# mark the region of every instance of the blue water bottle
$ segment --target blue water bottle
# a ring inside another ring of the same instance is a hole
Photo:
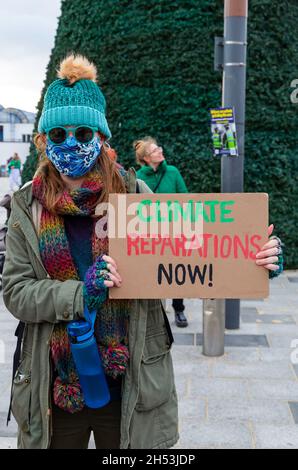
[[[69,322],[67,327],[71,345],[71,350],[79,377],[79,381],[82,388],[86,405],[90,408],[100,408],[106,405],[110,400],[110,394],[96,341],[94,335],[94,326],[96,315],[96,311],[89,313],[88,309],[85,305],[84,311],[84,315],[87,321],[83,320]]]

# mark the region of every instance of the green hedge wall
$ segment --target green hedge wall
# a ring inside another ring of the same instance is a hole
[[[209,130],[209,108],[221,105],[221,74],[213,71],[213,47],[215,35],[223,35],[223,0],[83,0],[64,0],[53,49],[47,69],[44,92],[49,83],[54,80],[58,63],[70,51],[84,54],[96,63],[99,71],[99,83],[105,94],[108,106],[107,115],[113,136],[111,143],[117,150],[122,165],[135,165],[132,144],[133,140],[148,134],[156,137],[163,146],[168,161],[179,168],[191,192],[220,192],[220,161],[211,157],[211,142]],[[270,198],[270,221],[276,225],[276,232],[285,242],[285,268],[298,268],[297,242],[298,212],[295,208],[297,197],[298,162],[296,136],[298,125],[298,106],[290,102],[291,82],[298,74],[293,64],[298,64],[297,34],[298,30],[298,6],[296,0],[281,2],[277,0],[249,0],[247,103],[245,155],[245,191],[269,192]],[[36,166],[36,157],[33,147],[24,169],[24,181],[31,179]],[[39,114],[42,106],[42,96],[38,106]]]

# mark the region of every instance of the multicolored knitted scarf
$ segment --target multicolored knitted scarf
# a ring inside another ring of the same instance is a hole
[[[46,206],[44,182],[40,175],[36,175],[33,180],[32,187],[33,194],[43,206],[40,223],[39,236],[39,243],[42,260],[45,267],[51,278],[63,281],[71,279],[80,280],[77,269],[72,258],[70,249],[64,226],[64,215],[71,215],[90,216],[94,213],[96,204],[103,186],[99,172],[95,170],[86,175],[83,183],[79,189],[69,191],[65,190],[59,197],[56,207],[57,214],[50,212]],[[128,329],[130,300],[119,300],[107,298],[98,311],[95,326],[95,334],[104,367],[105,373],[114,378],[124,375],[129,360],[128,343]],[[84,399],[71,351],[66,327],[66,323],[62,322],[55,325],[51,341],[51,354],[58,376],[55,381],[53,394],[55,404],[61,408],[71,413],[79,412],[84,406]],[[100,238],[96,237],[95,224],[99,220],[95,218],[92,239],[92,248],[93,262],[100,254],[108,254],[108,237]]]

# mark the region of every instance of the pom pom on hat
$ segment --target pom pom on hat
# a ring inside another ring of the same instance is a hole
[[[71,85],[72,84],[79,80],[83,79],[87,79],[96,82],[97,76],[97,70],[94,64],[85,57],[81,55],[77,55],[71,54],[61,61],[58,71],[57,76],[61,79],[67,79]]]
[[[85,57],[81,55],[76,55],[72,53],[62,60],[57,71],[59,78],[50,84],[45,94],[43,108],[38,125],[38,133],[46,132],[53,127],[69,125],[75,126],[84,125],[96,128],[108,139],[112,136],[105,116],[106,104],[104,96],[96,82],[97,76],[97,71],[96,66]]]

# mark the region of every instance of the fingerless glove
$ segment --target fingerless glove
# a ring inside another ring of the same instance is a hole
[[[280,251],[277,256],[278,256],[278,261],[272,264],[275,264],[279,266],[279,269],[274,271],[270,270],[269,273],[269,279],[275,278],[276,277],[280,275],[283,271],[283,261],[284,263],[282,244],[283,246],[283,244],[280,239],[276,236],[273,236],[269,237],[269,240],[274,238],[278,240],[278,244],[279,250]]]
[[[107,292],[108,288],[104,285],[104,281],[109,279],[109,272],[107,268],[107,262],[103,260],[102,256],[97,257],[95,261],[92,266],[88,269],[85,275],[83,288],[83,292],[84,302],[87,306],[90,312],[91,311],[99,308],[102,303],[106,300],[107,296]]]

